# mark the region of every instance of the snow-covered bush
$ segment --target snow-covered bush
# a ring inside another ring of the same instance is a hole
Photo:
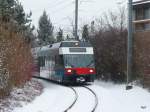
[[[30,79],[32,74],[32,57],[30,47],[30,45],[26,43],[23,34],[16,32],[15,31],[12,27],[12,25],[8,23],[9,24],[1,24],[0,27],[0,97],[2,97],[8,94],[9,94],[10,90],[15,86],[19,86],[23,85],[26,81]]]

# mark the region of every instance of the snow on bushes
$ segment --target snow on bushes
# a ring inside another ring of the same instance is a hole
[[[26,83],[25,84],[23,87],[19,88],[13,88],[13,89],[10,94],[10,96],[5,99],[6,100],[0,99],[0,112],[12,112],[14,108],[21,107],[25,104],[29,103],[30,102],[34,99],[35,99],[36,96],[38,96],[42,93],[43,87],[38,81],[32,80],[30,81],[29,81]]]
[[[6,25],[0,24],[0,98],[2,98],[10,93],[11,89],[14,87],[22,85],[27,81],[30,80],[32,73],[32,57],[31,53],[30,46],[25,40],[22,34],[19,33],[14,31],[14,30],[11,26],[11,24],[4,24]]]

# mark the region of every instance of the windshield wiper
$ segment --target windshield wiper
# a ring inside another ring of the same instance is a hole
[[[74,65],[72,65],[69,61],[67,62],[73,69]]]
[[[86,66],[88,67],[95,62],[93,61],[95,60],[93,60]]]

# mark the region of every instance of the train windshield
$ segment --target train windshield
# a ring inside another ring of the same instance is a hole
[[[67,54],[65,55],[64,56],[64,63],[66,68],[72,68],[77,67],[75,68],[80,67],[86,67],[93,68],[94,66],[94,58],[92,54]]]

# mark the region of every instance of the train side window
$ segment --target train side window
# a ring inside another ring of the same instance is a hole
[[[64,55],[60,55],[59,58],[59,62],[62,67],[64,65],[63,56]]]
[[[52,71],[53,67],[54,69],[55,63],[55,58],[56,57],[52,56],[47,57],[50,58],[47,60],[49,60],[48,64],[50,65],[48,65]]]
[[[58,69],[62,69],[63,65],[63,56],[58,55],[56,56],[55,57],[55,61],[56,63],[55,68]]]
[[[43,60],[43,67],[45,67],[46,57],[44,55]]]
[[[55,61],[57,67],[59,64],[59,57],[57,56],[55,56]]]
[[[41,57],[40,58],[40,63],[41,67],[44,67],[45,65],[45,56]]]
[[[41,67],[41,57],[38,57],[38,66]]]

